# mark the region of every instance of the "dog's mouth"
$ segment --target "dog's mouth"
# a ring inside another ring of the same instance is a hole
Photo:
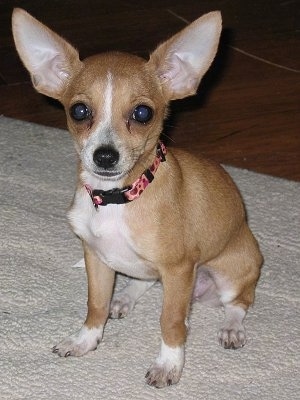
[[[111,180],[116,181],[122,179],[128,175],[133,169],[137,162],[136,158],[132,158],[129,163],[128,159],[127,162],[119,163],[113,167],[107,168],[102,168],[93,163],[92,170],[92,171],[95,176],[104,180]]]
[[[93,172],[96,176],[102,178],[106,180],[119,180],[124,177],[127,173],[126,171],[118,171],[100,170],[97,169],[93,170]]]

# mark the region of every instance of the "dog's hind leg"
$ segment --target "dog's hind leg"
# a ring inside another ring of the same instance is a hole
[[[227,349],[236,349],[244,346],[246,342],[246,335],[243,321],[249,307],[254,301],[255,288],[260,273],[260,269],[263,260],[256,241],[246,223],[240,230],[239,234],[229,243],[224,251],[214,260],[208,263],[211,268],[211,272],[216,285],[220,300],[224,307],[225,315],[225,320],[218,334],[218,338],[220,345]]]
[[[114,294],[110,306],[110,311],[109,318],[123,318],[127,316],[133,309],[136,303],[141,296],[152,286],[153,286],[156,281],[154,280],[142,280],[131,278],[127,285],[124,289]]]

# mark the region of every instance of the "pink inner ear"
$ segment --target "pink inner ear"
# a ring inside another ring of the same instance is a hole
[[[167,67],[165,71],[160,74],[160,78],[163,84],[165,83],[168,84],[169,90],[178,94],[179,96],[181,92],[183,96],[186,96],[182,93],[187,93],[194,94],[197,88],[198,81],[195,77],[195,72],[192,67],[190,63],[185,61],[180,58],[178,54],[174,53],[171,57],[167,62]]]
[[[69,78],[70,74],[66,71],[63,58],[61,55],[57,54],[54,57],[44,61],[37,69],[36,67],[37,73],[33,73],[32,80],[33,78],[33,83],[36,87],[43,86],[55,92],[60,90],[61,88]]]

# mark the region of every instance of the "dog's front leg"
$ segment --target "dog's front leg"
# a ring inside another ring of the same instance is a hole
[[[184,349],[187,333],[187,321],[193,289],[194,281],[194,271],[190,268],[185,270],[168,270],[162,277],[162,281],[164,293],[163,307],[160,321],[162,334],[161,349],[159,355],[151,366],[146,375],[146,380],[149,385],[161,388],[178,382],[181,376],[184,363]]]
[[[115,272],[101,262],[89,247],[84,242],[84,254],[88,280],[88,311],[85,323],[79,331],[64,340],[53,348],[53,352],[65,357],[72,356],[81,356],[92,350],[95,350],[102,338],[104,326],[108,317],[111,298],[113,289]]]

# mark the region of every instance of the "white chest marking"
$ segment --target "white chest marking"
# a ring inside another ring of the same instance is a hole
[[[95,210],[88,193],[83,190],[76,193],[74,204],[68,215],[71,224],[76,234],[86,241],[104,263],[113,269],[129,276],[141,279],[151,279],[156,278],[156,273],[149,262],[146,262],[139,254],[134,241],[131,237],[129,230],[124,219],[124,214],[126,205],[108,205]]]

